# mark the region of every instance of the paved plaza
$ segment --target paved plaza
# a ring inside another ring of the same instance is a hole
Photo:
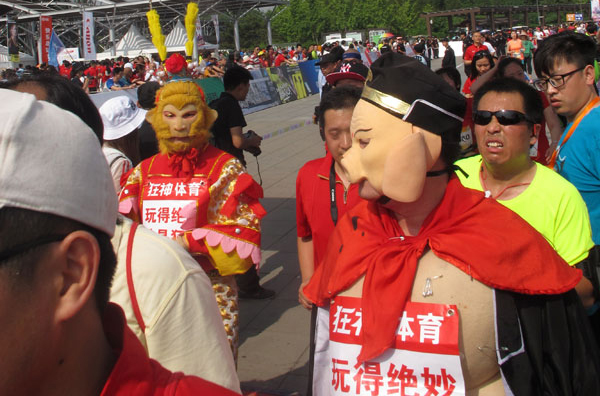
[[[295,183],[297,171],[306,161],[324,155],[324,144],[319,135],[317,126],[312,123],[311,116],[320,99],[317,94],[304,99],[265,110],[246,116],[248,127],[266,137],[261,146],[263,153],[258,157],[265,197],[262,202],[268,213],[262,223],[262,237],[263,259],[260,271],[261,284],[278,292],[273,300],[242,300],[240,304],[240,345],[238,363],[238,372],[244,390],[264,390],[283,395],[305,394],[308,375],[308,354],[310,313],[298,304],[297,292],[300,284],[300,275],[296,251],[295,200]],[[246,153],[249,172],[259,181],[256,161]]]

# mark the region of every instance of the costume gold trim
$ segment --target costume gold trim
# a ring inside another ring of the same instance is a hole
[[[227,154],[226,152],[223,152],[215,159],[211,168],[209,172],[208,171],[208,176],[210,177],[215,169],[216,166],[219,161],[223,156]]]
[[[393,96],[389,95],[365,85],[363,89],[361,97],[373,103],[397,114],[403,116],[409,112],[411,105]]]

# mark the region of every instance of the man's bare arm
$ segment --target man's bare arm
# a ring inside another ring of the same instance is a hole
[[[239,149],[246,150],[261,146],[260,145],[261,140],[262,142],[262,137],[254,133],[248,137],[244,136],[243,131],[241,126],[240,126],[230,128],[231,138],[232,136],[232,142],[235,147]]]
[[[298,258],[300,267],[302,282],[298,293],[299,297],[299,301],[305,308],[310,309],[312,308],[312,302],[306,298],[302,290],[305,285],[309,282],[314,272],[314,247],[312,237],[297,237]]]

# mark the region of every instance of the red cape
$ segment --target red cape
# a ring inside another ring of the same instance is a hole
[[[494,200],[485,198],[482,192],[465,189],[455,177],[449,181],[443,200],[424,222],[418,236],[405,236],[393,214],[389,210],[374,202],[361,202],[340,220],[330,240],[324,262],[319,266],[308,284],[303,290],[307,297],[321,307],[337,294],[347,289],[364,275],[362,311],[363,319],[362,348],[358,360],[362,362],[378,356],[392,345],[399,318],[410,295],[419,259],[428,245],[436,256],[452,264],[479,281],[491,287],[526,294],[560,294],[574,288],[582,277],[581,271],[570,267],[538,232],[519,216]]]

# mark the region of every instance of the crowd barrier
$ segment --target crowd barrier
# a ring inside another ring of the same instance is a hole
[[[240,103],[244,114],[248,114],[271,107],[286,103],[318,93],[318,68],[315,60],[302,62],[295,66],[284,65],[279,67],[263,68],[249,70],[253,78],[250,82],[250,88],[246,100]],[[223,82],[219,77],[194,80],[204,90],[207,104],[218,98],[224,90]],[[127,95],[137,102],[137,90],[110,91],[95,93],[90,96],[95,105],[99,107],[110,98],[118,96]]]

